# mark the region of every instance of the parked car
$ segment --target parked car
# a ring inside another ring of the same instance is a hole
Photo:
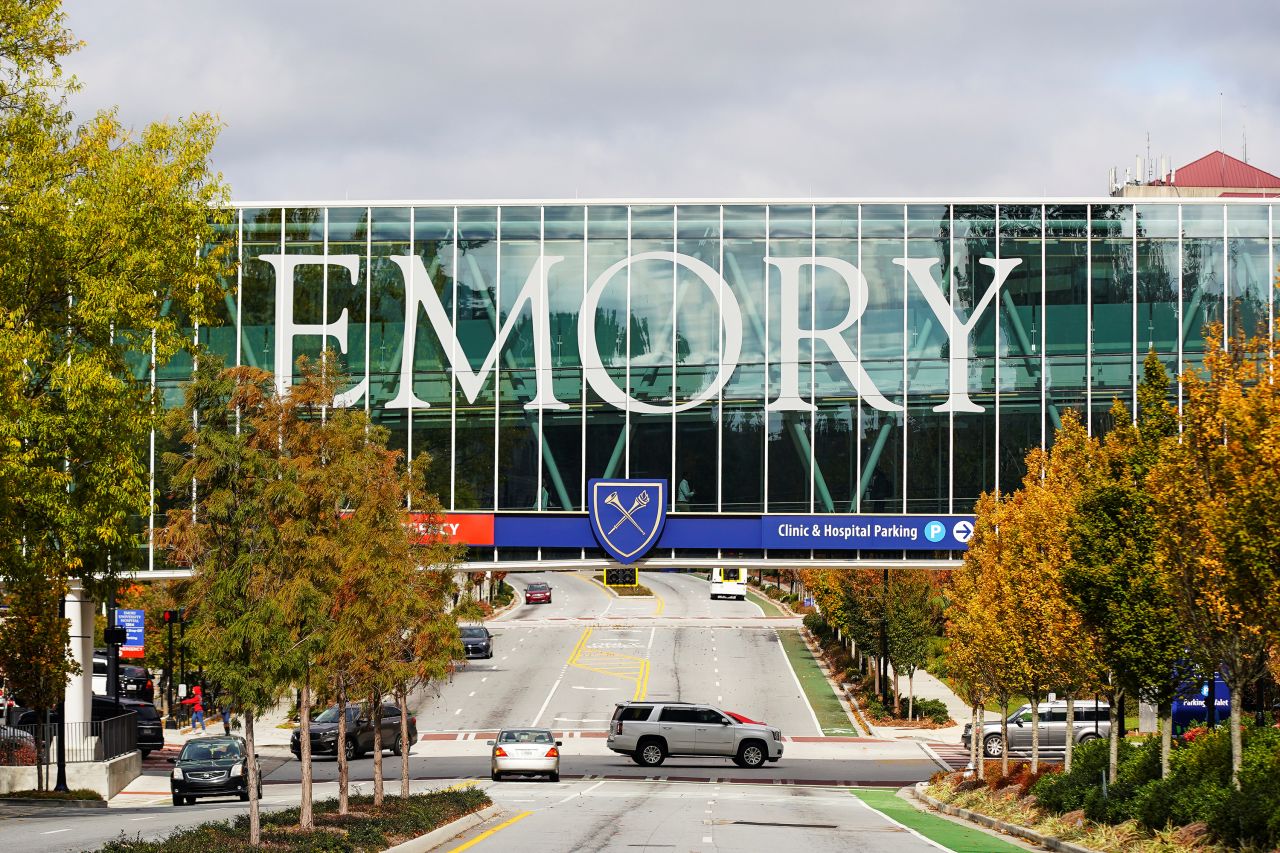
[[[362,756],[374,748],[374,728],[370,713],[357,705],[351,704],[346,707],[346,735],[344,744],[346,759],[352,760]],[[338,736],[339,708],[335,705],[317,715],[309,726],[312,755],[338,755]],[[401,755],[405,749],[411,750],[417,739],[416,717],[411,715],[408,722],[409,744],[404,744],[401,733],[401,716],[398,706],[385,703],[382,707],[382,743],[384,749],[390,749],[394,755]],[[290,749],[295,757],[301,761],[300,730],[295,730],[291,736]]]
[[[192,739],[185,744],[179,756],[169,761],[174,764],[171,776],[172,805],[192,804],[198,797],[223,796],[238,796],[241,801],[249,800],[246,763],[247,751],[245,742],[240,736],[217,736]],[[263,796],[259,777],[257,794],[259,799]]]
[[[463,644],[466,658],[493,658],[493,636],[485,626],[463,626],[460,630],[461,639]]]
[[[1110,736],[1109,705],[1104,702],[1078,700],[1075,704],[1073,742],[1079,744],[1098,738],[1106,738]],[[1051,701],[1039,704],[1039,740],[1041,748],[1052,750],[1064,750],[1066,743],[1066,700]],[[1031,706],[1025,703],[1008,716],[1008,738],[1010,751],[1030,751],[1032,742]],[[1000,758],[1004,752],[1001,737],[1001,723],[998,718],[984,722],[980,743],[983,755],[987,758]],[[961,742],[968,748],[972,737],[972,724],[965,724]]]
[[[152,702],[133,699],[120,699],[120,703],[126,710],[135,712],[137,716],[137,745],[143,758],[147,757],[151,751],[162,749],[165,744],[163,729],[163,724],[158,711]]]
[[[560,765],[559,748],[563,742],[554,739],[552,732],[547,729],[505,729],[498,732],[496,739],[486,742],[491,748],[491,779],[496,782],[501,780],[504,775],[546,775],[551,782],[558,782]]]
[[[613,714],[606,745],[615,752],[629,756],[638,764],[652,767],[661,765],[669,755],[721,756],[730,758],[741,767],[756,768],[781,759],[784,749],[780,730],[762,723],[742,722],[748,718],[729,714],[711,706],[682,702],[645,701],[617,703]]]
[[[98,722],[121,716],[132,710],[125,707],[123,703],[105,696],[95,694],[92,698],[91,711],[91,721]],[[43,714],[35,709],[28,709],[23,712],[17,721],[18,725],[33,725],[43,722]],[[56,709],[52,709],[49,720],[54,723],[58,722],[59,717]]]
[[[120,696],[152,703],[155,697],[154,683],[150,673],[146,668],[140,666],[120,664],[119,669],[119,676]]]
[[[525,600],[527,604],[542,603],[551,603],[552,599],[552,594],[551,587],[545,582],[534,582],[529,584],[525,592]]]

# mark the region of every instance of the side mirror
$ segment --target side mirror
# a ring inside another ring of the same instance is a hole
[[[492,740],[486,740],[486,745],[490,746],[494,746],[496,741]]]
[[[167,759],[167,763],[172,764],[176,764],[177,760],[177,759],[172,757]]]
[[[727,720],[722,718],[720,722],[721,725],[726,726],[730,725],[730,722]]]
[[[1017,719],[1016,721],[1015,719],[1015,725],[1019,727],[1023,727],[1023,722],[1021,719]]]

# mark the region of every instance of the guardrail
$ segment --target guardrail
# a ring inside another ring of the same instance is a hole
[[[130,712],[114,718],[98,721],[65,724],[66,760],[69,764],[109,760],[137,749],[137,714]],[[28,766],[36,764],[38,748],[44,763],[53,763],[56,759],[57,722],[0,727],[0,766]]]

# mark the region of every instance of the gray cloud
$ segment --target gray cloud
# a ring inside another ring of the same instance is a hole
[[[1208,16],[1203,2],[1168,2],[1157,7],[1098,2],[1051,4],[915,0],[894,4],[791,2],[586,2],[352,3],[230,0],[216,4],[74,0],[68,4],[70,26],[88,45],[67,63],[86,85],[73,103],[82,113],[115,103],[133,125],[196,111],[216,112],[227,125],[214,158],[239,199],[638,197],[1100,195],[1109,166],[1129,167],[1151,132],[1152,150],[1182,164],[1219,146],[1239,156],[1242,120],[1248,120],[1250,162],[1280,173],[1280,75],[1272,35],[1280,29],[1280,6],[1270,0],[1242,3]]]

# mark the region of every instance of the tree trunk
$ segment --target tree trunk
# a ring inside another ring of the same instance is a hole
[[[899,679],[897,669],[894,668],[892,678],[893,702],[894,716],[901,719],[901,707],[899,687]]]
[[[1165,778],[1169,775],[1172,734],[1172,703],[1169,699],[1159,703],[1158,709],[1161,744],[1160,748],[1161,766],[1161,778]]]
[[[312,754],[310,738],[311,717],[310,712],[311,696],[309,680],[309,668],[307,668],[302,681],[299,705],[299,736],[301,771],[301,794],[299,820],[299,829],[306,831],[314,829],[313,805],[313,787]]]
[[[982,745],[980,741],[982,737],[985,726],[985,704],[979,703],[976,707],[975,712],[977,716],[977,726],[975,730],[979,739],[975,740],[978,758],[977,763],[977,777],[980,779],[985,779],[985,753]]]
[[[979,721],[979,705],[975,703],[971,708],[971,719],[970,758],[969,767],[973,768],[978,777],[981,778],[980,765],[977,747],[981,733],[981,727]]]
[[[914,691],[913,684],[914,670],[910,670],[908,674],[908,692],[909,696],[908,709],[908,719],[914,719]]]
[[[871,659],[875,662],[874,681],[874,691],[877,697],[882,695],[880,680],[881,668],[878,657],[874,657]]]
[[[1039,704],[1038,691],[1033,691],[1030,698],[1031,710],[1032,745],[1031,766],[1031,772],[1034,773],[1038,771],[1039,758]]]
[[[259,769],[255,751],[254,728],[254,715],[252,711],[245,711],[244,735],[247,754],[246,761],[247,777],[246,782],[249,793],[249,841],[251,846],[258,847],[261,842],[260,807],[257,793],[259,774]]]
[[[347,734],[346,715],[347,698],[345,680],[340,677],[338,681],[337,700],[339,711],[337,741],[338,781],[338,815],[347,815],[349,808],[349,764],[347,760],[345,746]]]
[[[1117,779],[1117,770],[1119,746],[1123,724],[1123,720],[1119,719],[1119,706],[1122,695],[1122,689],[1118,687],[1114,690],[1109,709],[1110,727],[1109,747],[1108,776],[1109,783],[1114,784]]]
[[[1075,702],[1074,693],[1069,692],[1066,699],[1066,721],[1064,747],[1064,757],[1063,772],[1067,773],[1071,771],[1075,739]]]
[[[407,704],[407,686],[403,686],[398,693],[398,703],[400,711],[400,729],[402,749],[401,754],[401,773],[400,796],[407,800],[410,794],[409,756],[412,745],[409,734],[409,714]]]
[[[1242,788],[1239,777],[1242,764],[1242,711],[1241,706],[1242,692],[1233,678],[1233,683],[1229,686],[1230,708],[1232,783],[1238,792]]]
[[[1001,771],[1002,776],[1008,776],[1008,760],[1009,752],[1008,729],[1009,703],[1007,698],[1001,701]]]
[[[381,726],[382,720],[382,707],[381,694],[375,692],[372,696],[373,705],[371,712],[374,740],[373,746],[374,770],[373,806],[379,807],[383,804],[384,796],[384,773],[382,751],[383,747]]]

